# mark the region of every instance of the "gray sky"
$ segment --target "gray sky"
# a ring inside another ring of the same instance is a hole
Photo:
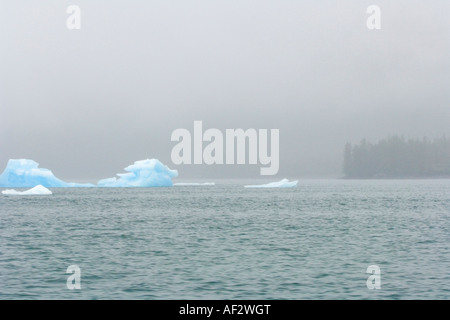
[[[396,0],[298,1],[276,0],[198,0],[122,1],[0,0],[0,172],[9,158],[29,158],[52,170],[57,177],[67,180],[101,179],[112,176],[136,160],[156,157],[180,173],[179,179],[259,178],[259,166],[189,165],[174,166],[169,154],[175,143],[170,141],[171,132],[179,127],[193,130],[193,120],[202,120],[204,128],[280,128],[280,169],[276,178],[337,177],[341,174],[342,150],[346,142],[359,142],[363,137],[374,141],[395,133],[411,137],[450,135],[450,1]],[[367,30],[367,7],[373,3],[381,7],[381,30]],[[81,7],[81,30],[68,30],[66,9],[71,3]]]

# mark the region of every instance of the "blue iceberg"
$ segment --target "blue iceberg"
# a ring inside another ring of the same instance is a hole
[[[25,188],[32,188],[39,185],[43,187],[97,187],[91,184],[68,183],[57,178],[49,169],[39,168],[39,164],[33,160],[25,159],[10,159],[4,171],[0,176],[0,187]],[[172,186],[172,178],[178,176],[177,170],[172,170],[156,159],[148,159],[146,160],[138,161],[124,169],[129,173],[118,174],[119,178],[112,178],[100,180],[97,185],[100,187],[149,187]]]
[[[87,184],[67,183],[55,177],[50,170],[43,168],[39,168],[39,164],[33,160],[25,159],[10,159],[7,164],[6,168],[0,176],[0,187],[30,188],[40,185],[44,187],[92,187],[95,185]]]
[[[287,188],[296,187],[298,183],[298,180],[292,181],[287,180],[289,179],[282,179],[281,181],[275,182],[270,183],[261,185],[251,185],[243,186],[246,188]]]
[[[145,160],[137,161],[133,164],[123,169],[129,173],[116,174],[120,177],[118,178],[115,177],[101,180],[97,183],[99,187],[168,187],[173,185],[172,178],[178,177],[178,171],[169,169],[168,167],[156,159],[149,159]]]

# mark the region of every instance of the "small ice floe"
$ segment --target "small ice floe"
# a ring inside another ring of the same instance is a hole
[[[292,181],[287,180],[289,179],[282,179],[281,181],[269,183],[268,184],[256,185],[249,185],[243,186],[246,188],[287,188],[296,187],[298,182],[298,180]]]
[[[41,185],[38,185],[26,191],[19,191],[12,189],[3,190],[2,193],[2,194],[7,195],[51,195],[52,193],[50,190],[45,187]]]
[[[213,182],[206,182],[202,183],[175,183],[174,186],[213,186],[216,184]]]

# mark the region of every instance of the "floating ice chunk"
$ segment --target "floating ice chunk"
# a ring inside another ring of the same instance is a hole
[[[88,188],[92,187],[96,187],[96,185],[89,183],[79,184],[81,183],[67,183],[67,187],[79,187],[77,188],[84,187]]]
[[[99,187],[151,187],[172,186],[172,178],[178,177],[178,171],[169,169],[169,168],[156,159],[149,159],[145,160],[137,161],[133,164],[123,169],[129,173],[117,174],[119,178],[115,177],[101,180],[97,183]]]
[[[246,188],[285,188],[296,187],[298,182],[298,180],[292,181],[287,180],[289,179],[282,179],[281,181],[269,183],[268,184],[256,185],[249,185],[243,186]]]
[[[0,176],[0,187],[30,188],[39,185],[46,187],[89,187],[94,185],[86,184],[67,183],[55,177],[50,170],[43,168],[39,168],[39,164],[33,160],[25,159],[10,159],[7,164],[6,168]]]
[[[51,195],[52,193],[50,190],[45,187],[41,185],[37,185],[31,189],[24,191],[17,191],[13,189],[4,190],[3,189],[2,194],[7,195]]]
[[[7,164],[6,168],[0,176],[0,187],[17,187],[22,188],[33,187],[37,185],[40,185],[48,187],[57,187],[66,186],[65,182],[55,177],[50,170],[38,167],[38,163],[32,160],[24,159],[10,159]]]
[[[206,182],[202,183],[175,183],[174,186],[213,186],[216,184],[213,182]]]

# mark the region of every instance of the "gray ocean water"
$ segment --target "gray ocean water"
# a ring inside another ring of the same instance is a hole
[[[450,299],[450,180],[390,180],[368,181],[311,180],[301,181],[296,189],[247,189],[236,183],[204,187],[136,188],[131,189],[55,188],[51,196],[0,196],[0,299]],[[66,268],[75,264],[81,268],[81,289],[68,290]],[[378,265],[381,271],[381,289],[369,290],[366,284],[369,275],[366,271],[369,265]]]

